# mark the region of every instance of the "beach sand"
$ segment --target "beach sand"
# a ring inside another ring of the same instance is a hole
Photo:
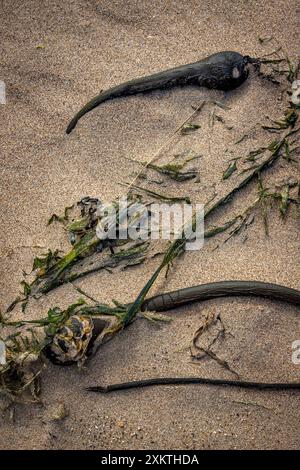
[[[1,159],[1,310],[5,309],[18,293],[23,270],[30,271],[33,257],[50,249],[68,249],[66,237],[58,225],[46,226],[49,216],[87,195],[110,201],[125,191],[117,182],[129,180],[131,172],[141,167],[127,159],[149,160],[192,110],[191,106],[211,97],[226,103],[231,109],[215,111],[225,118],[230,130],[217,121],[211,130],[207,124],[213,107],[209,106],[196,118],[202,127],[192,135],[174,141],[157,161],[166,161],[177,152],[191,148],[204,156],[199,160],[200,184],[168,185],[164,190],[190,194],[193,200],[204,203],[211,196],[213,184],[219,181],[231,155],[224,151],[236,140],[267,115],[278,118],[287,105],[286,98],[281,102],[278,88],[252,74],[244,85],[225,96],[220,92],[194,88],[176,89],[107,102],[83,118],[70,136],[64,134],[68,121],[87,101],[101,90],[129,79],[197,60],[220,50],[235,50],[251,56],[259,56],[274,49],[274,44],[260,45],[258,37],[274,36],[293,59],[299,51],[299,4],[296,0],[180,1],[138,1],[102,0],[30,1],[8,0],[1,4],[0,34],[1,38],[0,77],[6,83],[7,105],[1,105],[0,149]],[[236,378],[210,358],[193,365],[187,348],[204,315],[213,310],[220,314],[226,327],[225,339],[218,344],[217,352],[243,379],[266,381],[299,381],[299,367],[292,363],[292,342],[300,338],[298,308],[268,300],[247,298],[229,298],[191,305],[172,312],[173,322],[156,325],[140,319],[104,346],[85,368],[48,366],[42,377],[42,404],[16,405],[13,423],[2,405],[0,448],[12,449],[300,449],[300,397],[298,392],[264,392],[206,386],[172,386],[123,392],[102,396],[83,391],[86,386],[151,377],[197,375],[218,378]],[[160,278],[152,293],[218,280],[239,279],[269,281],[300,289],[298,220],[295,210],[283,221],[275,208],[269,218],[269,238],[265,235],[262,218],[259,213],[245,235],[233,237],[223,245],[224,237],[211,239],[200,251],[187,253],[176,261],[167,279]],[[133,300],[160,261],[155,257],[143,265],[123,271],[98,273],[82,280],[79,285],[101,302],[110,302],[114,297],[123,303]],[[80,295],[69,285],[29,305],[27,317],[44,316],[50,306],[67,307]],[[245,206],[256,194],[256,182],[242,192],[229,208],[218,212],[214,222]],[[266,134],[261,134],[237,148],[242,154],[266,142]],[[70,415],[63,420],[52,419],[62,402],[68,409]],[[286,176],[286,166],[280,164],[269,176]]]

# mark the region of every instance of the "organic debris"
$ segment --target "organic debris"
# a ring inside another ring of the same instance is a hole
[[[162,165],[158,165],[151,163],[143,163],[144,166],[149,168],[169,177],[169,178],[179,182],[186,181],[194,179],[198,176],[198,170],[194,169],[195,168],[184,170],[184,169],[188,163],[201,157],[193,154],[187,156],[181,161],[173,161],[169,163]]]
[[[182,197],[167,195],[155,192],[155,191],[135,185],[131,185],[131,190],[137,191],[137,192],[141,191],[154,198],[165,202],[173,203],[180,202],[184,202],[188,204],[191,204],[191,199],[187,196],[182,196]]]
[[[293,121],[290,121],[290,127],[279,140],[273,141],[266,147],[270,153],[261,163],[252,165],[239,173],[239,176],[243,176],[231,190],[218,198],[213,198],[212,203],[205,205],[204,212],[204,218],[206,222],[208,216],[212,214],[218,208],[227,203],[243,188],[251,182],[254,178],[258,176],[267,168],[274,164],[282,154],[285,144],[289,138],[297,133],[299,129],[293,129],[294,125]],[[140,292],[134,303],[129,308],[125,320],[125,325],[132,321],[138,313],[145,298],[148,292],[158,277],[161,271],[166,267],[167,272],[175,258],[184,252],[187,239],[185,234],[187,229],[188,233],[194,232],[197,215],[195,213],[190,221],[189,226],[184,228],[180,236],[170,244],[161,263]],[[246,177],[243,173],[247,173]]]
[[[197,130],[202,127],[198,124],[192,123],[185,123],[181,128],[181,133],[182,135],[186,135]]]
[[[295,63],[292,62],[286,53],[285,53],[275,37],[271,36],[266,38],[258,38],[259,42],[263,46],[267,44],[274,43],[277,45],[276,49],[267,54],[264,55],[256,60],[253,64],[257,69],[261,77],[266,79],[277,85],[281,84],[279,78],[283,77],[290,83],[291,83],[298,78],[300,66],[300,62],[299,60]],[[262,71],[262,66],[267,67],[267,71]]]
[[[281,120],[275,121],[269,118],[270,120],[274,125],[270,126],[266,125],[263,125],[262,128],[271,132],[281,131],[282,130],[289,128],[293,128],[295,125],[297,121],[298,117],[298,115],[295,109],[291,108],[290,108],[285,111],[284,117]]]
[[[237,169],[237,161],[236,159],[232,161],[224,172],[223,175],[223,180],[225,180],[229,178]]]
[[[205,356],[208,356],[219,364],[227,370],[234,374],[238,376],[238,374],[229,366],[228,362],[220,358],[212,349],[212,348],[217,342],[220,338],[224,338],[226,329],[223,323],[219,314],[214,311],[209,311],[202,323],[195,333],[192,340],[192,344],[190,349],[193,360],[197,360],[201,359]],[[202,337],[204,333],[209,331],[213,325],[218,327],[220,325],[221,328],[218,331],[216,335],[210,342],[206,347],[203,345],[199,346],[199,341],[200,337]]]
[[[69,416],[69,410],[65,404],[66,403],[61,402],[59,404],[53,405],[49,417],[51,421],[61,421],[65,419],[65,418]]]
[[[295,106],[300,106],[300,80],[294,80],[291,87],[292,92],[291,101]]]
[[[79,364],[84,361],[89,352],[91,336],[89,331],[87,344],[73,332],[74,323],[88,326],[94,331],[96,320],[103,315],[108,319],[95,341],[92,350],[96,350],[99,345],[136,319],[140,312],[143,301],[162,270],[166,267],[166,275],[174,260],[185,251],[185,245],[189,239],[186,234],[195,229],[197,214],[195,214],[164,252],[162,260],[135,300],[127,306],[114,300],[114,306],[102,304],[87,296],[94,304],[89,305],[82,299],[63,310],[57,307],[49,309],[44,319],[11,321],[9,317],[1,316],[0,367],[1,392],[14,398],[28,389],[36,400],[40,392],[39,376],[43,367],[43,357],[53,344],[60,347],[67,340],[74,346],[72,359]],[[29,299],[42,295],[59,286],[101,269],[117,267],[123,268],[144,262],[148,254],[150,242],[142,239],[134,240],[122,240],[110,236],[113,230],[118,231],[122,227],[101,211],[105,206],[99,199],[86,197],[75,206],[67,207],[61,217],[54,213],[48,223],[60,222],[68,234],[72,247],[66,255],[57,250],[48,252],[35,258],[31,275],[35,276],[32,282],[22,281],[23,293],[10,305],[9,312],[19,301],[25,309]],[[271,201],[277,201],[281,217],[286,218],[291,205],[300,206],[300,179],[288,179],[276,185],[267,185],[267,181],[263,180],[263,173],[279,160],[291,168],[291,163],[298,163],[291,157],[297,155],[299,148],[296,142],[300,128],[296,126],[298,119],[298,108],[291,104],[281,120],[271,120],[272,125],[261,125],[263,130],[276,133],[276,139],[257,149],[252,150],[244,157],[234,157],[224,172],[214,198],[206,203],[204,211],[205,222],[222,206],[229,203],[242,189],[254,180],[258,180],[258,193],[252,203],[230,219],[217,226],[208,227],[203,235],[207,238],[228,232],[226,241],[248,227],[253,222],[256,209],[262,209],[265,226],[267,232],[267,215]],[[162,194],[134,184],[140,173],[128,187],[128,198],[132,207],[146,195],[152,201],[157,199],[164,202],[190,202],[190,198]],[[181,182],[188,170],[184,171],[185,161],[155,166],[152,159],[143,166]],[[286,59],[265,57],[260,60],[261,64],[278,68],[283,62],[288,64],[287,72],[276,68],[275,72],[289,80],[296,77],[299,68]],[[183,130],[194,131],[198,125],[188,123],[204,106],[205,101],[177,129],[171,137]],[[229,365],[208,348],[199,348],[230,371]],[[146,312],[141,315],[151,321],[170,321],[167,317]],[[138,226],[141,214],[134,212],[128,223],[134,228]],[[122,224],[122,210],[117,200],[110,205],[119,216]],[[81,214],[72,215],[79,208]],[[99,239],[99,229],[102,235]]]
[[[100,270],[119,266],[124,268],[142,263],[146,257],[149,243],[142,240],[134,241],[130,239],[126,240],[116,238],[112,240],[107,236],[110,230],[118,230],[119,226],[112,227],[108,216],[101,214],[102,205],[98,199],[86,197],[77,204],[81,211],[81,217],[70,221],[66,215],[62,217],[55,216],[55,220],[63,224],[69,234],[69,238],[73,247],[66,255],[62,256],[58,250],[54,252],[50,250],[45,254],[34,259],[32,271],[35,275],[34,280],[29,283],[23,279],[21,283],[23,290],[22,296],[18,296],[8,308],[8,312],[12,311],[16,304],[21,302],[24,311],[30,298],[45,294],[59,286]],[[137,225],[141,214],[134,212],[135,202],[141,200],[129,195],[129,205],[133,213],[129,226]],[[96,232],[101,222],[105,238],[100,239]],[[114,202],[109,206],[115,209],[115,213],[119,213],[118,203]],[[122,220],[120,213],[118,220]],[[52,215],[52,224],[54,219]]]

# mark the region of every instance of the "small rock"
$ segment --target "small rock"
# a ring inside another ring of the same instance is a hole
[[[65,404],[62,402],[60,403],[59,403],[53,407],[50,417],[51,420],[55,421],[59,421],[64,419],[69,415],[69,411]]]

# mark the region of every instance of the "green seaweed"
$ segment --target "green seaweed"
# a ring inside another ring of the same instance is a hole
[[[162,201],[173,203],[176,202],[185,202],[189,204],[191,204],[191,199],[187,196],[172,196],[159,193],[156,192],[136,185],[131,185],[131,190],[140,191],[144,192],[146,194]]]
[[[70,206],[67,206],[64,210],[64,215],[62,216],[58,216],[58,215],[54,213],[49,219],[47,223],[47,225],[51,225],[52,223],[57,221],[58,222],[65,224],[69,219],[69,215],[70,211],[74,208],[74,204]]]
[[[289,193],[289,189],[290,191],[289,185],[285,185],[282,190],[280,194],[281,198],[280,205],[279,209],[282,216],[283,219],[286,215],[288,207]]]
[[[201,125],[194,123],[185,123],[181,128],[181,130],[180,131],[182,135],[187,135],[193,132],[194,132],[200,128],[201,128]]]
[[[230,229],[229,238],[239,233],[253,221],[253,210],[260,205],[266,213],[266,202],[272,199],[278,200],[281,215],[285,218],[289,204],[296,203],[299,207],[300,193],[300,182],[285,182],[279,190],[272,192],[264,186],[261,173],[275,163],[280,156],[290,157],[290,143],[288,139],[300,129],[294,129],[297,119],[289,109],[282,121],[273,121],[278,131],[289,130],[281,135],[280,139],[273,141],[266,147],[250,152],[248,159],[254,164],[245,170],[247,175],[237,174],[238,181],[230,191],[210,201],[205,206],[204,215],[206,223],[209,216],[228,201],[257,176],[259,182],[258,197],[246,210],[219,226],[208,227],[204,235],[207,239]],[[119,320],[116,331],[130,323],[135,319],[148,292],[163,269],[168,270],[173,261],[185,251],[186,237],[183,229],[180,237],[172,242],[164,254],[161,262],[132,304],[124,305],[115,301],[113,308],[105,304],[88,305],[82,300],[64,310],[55,307],[49,310],[46,317],[40,319],[15,322],[11,322],[1,315],[1,325],[8,326],[23,327],[38,326],[43,327],[46,336],[41,342],[32,331],[30,336],[23,336],[20,332],[16,332],[4,340],[15,354],[23,352],[35,351],[39,354],[68,316],[78,313],[85,315],[95,315],[104,314],[116,316]],[[100,240],[96,237],[95,228],[96,220],[91,217],[87,222],[84,210],[81,218],[68,224],[68,230],[78,232],[79,239],[70,251],[65,256],[61,256],[56,252],[49,252],[45,255],[34,260],[34,270],[38,272],[36,279],[30,284],[24,281],[22,283],[25,299],[37,292],[46,292],[64,282],[69,282],[89,272],[95,272],[99,267],[89,268],[84,273],[76,273],[71,270],[78,261],[86,258],[96,252]],[[133,264],[141,262],[145,259],[148,243],[139,241],[135,246],[130,246],[110,255],[106,260],[121,266],[122,262]],[[142,191],[154,198],[169,202],[188,201],[186,197],[175,197],[163,195],[147,189],[130,185],[134,191]],[[0,369],[1,387],[7,389],[10,378],[9,373],[15,370],[16,363],[13,359],[4,371]],[[296,199],[291,196],[290,189],[298,184],[298,195]],[[271,153],[258,163],[256,158],[267,150]],[[195,228],[196,213],[189,223],[189,228]],[[178,170],[178,165],[174,167],[171,163],[169,170]],[[232,168],[232,163],[237,163],[237,158],[228,166]],[[228,177],[236,170],[234,166]],[[25,300],[19,297],[18,301]]]
[[[222,179],[225,180],[229,178],[237,169],[237,160],[235,159],[230,163],[229,164],[227,168],[223,173]]]
[[[198,176],[198,171],[194,169],[186,170],[187,171],[182,171],[184,167],[187,163],[187,161],[185,162],[169,163],[164,165],[148,164],[147,167],[167,176],[174,180],[179,182],[186,181],[193,179]]]
[[[285,111],[284,116],[281,120],[273,121],[275,120],[269,119],[273,122],[274,126],[263,125],[262,128],[271,132],[274,131],[280,131],[286,129],[290,127],[293,128],[295,125],[297,121],[298,117],[298,113],[292,108],[290,108]]]

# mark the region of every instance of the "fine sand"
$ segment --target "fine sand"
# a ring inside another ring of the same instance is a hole
[[[163,191],[190,195],[194,201],[205,202],[211,197],[213,184],[219,181],[231,155],[225,149],[267,115],[278,118],[287,105],[286,96],[281,102],[279,89],[252,74],[243,86],[228,94],[193,88],[177,89],[108,102],[84,117],[70,136],[64,134],[68,121],[81,106],[99,91],[132,78],[193,61],[220,50],[235,50],[255,57],[273,50],[275,44],[260,45],[257,37],[273,35],[293,59],[299,51],[299,3],[295,0],[180,1],[110,0],[23,1],[7,0],[0,5],[0,79],[6,82],[7,104],[1,106],[0,148],[1,162],[1,310],[5,309],[18,293],[23,269],[29,272],[34,257],[50,248],[68,249],[66,237],[58,225],[46,226],[49,216],[87,195],[110,201],[125,191],[117,182],[128,180],[132,172],[141,168],[126,158],[144,161],[150,158],[203,98],[214,97],[226,103],[230,110],[216,109],[231,130],[218,121],[212,129],[207,125],[212,107],[207,107],[196,120],[203,126],[194,134],[174,141],[159,161],[190,148],[204,156],[198,161],[201,183],[167,185]],[[5,410],[6,402],[1,403],[0,427],[0,449],[263,449],[300,448],[300,396],[298,392],[263,392],[207,386],[172,386],[123,392],[105,396],[86,393],[83,389],[89,385],[111,383],[149,377],[196,375],[231,379],[235,376],[208,357],[193,366],[187,347],[203,316],[213,309],[220,314],[227,329],[225,339],[217,344],[216,352],[244,379],[266,381],[299,381],[300,368],[292,363],[292,342],[300,339],[299,308],[262,299],[228,298],[185,307],[172,312],[173,322],[156,325],[140,319],[105,345],[83,370],[49,365],[42,378],[42,404],[16,405],[13,421]],[[275,208],[269,219],[270,237],[266,238],[260,213],[245,233],[222,244],[224,237],[211,239],[200,251],[185,254],[176,262],[167,279],[160,278],[153,293],[217,280],[248,279],[275,282],[300,289],[298,220],[295,210],[283,222]],[[155,257],[141,266],[122,271],[98,273],[85,279],[79,285],[102,302],[133,300],[160,261]],[[78,293],[68,285],[29,305],[27,316],[45,315],[50,306],[66,307],[78,298]],[[257,195],[255,182],[225,209],[218,213],[214,223],[247,205]],[[266,134],[261,134],[237,148],[242,155],[266,142]],[[63,403],[70,413],[64,420],[55,420],[54,416]],[[285,167],[280,165],[269,176],[285,176]]]

